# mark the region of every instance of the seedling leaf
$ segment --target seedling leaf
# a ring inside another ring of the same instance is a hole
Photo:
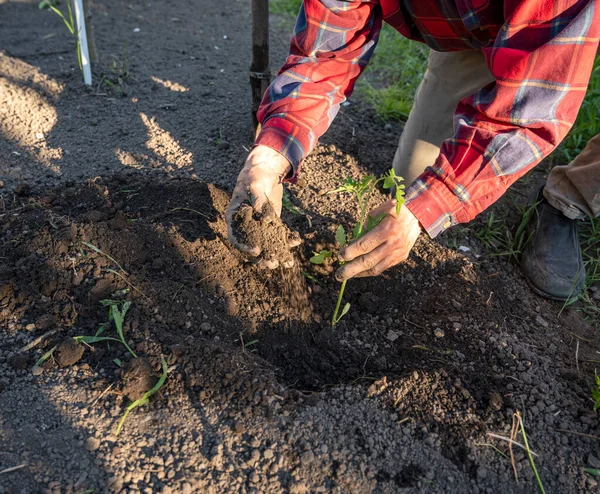
[[[367,222],[367,226],[365,230],[365,233],[370,231],[374,228],[382,221],[385,216],[385,213],[380,213],[374,218],[369,215],[368,218]]]
[[[340,247],[343,247],[346,243],[347,238],[346,233],[342,225],[339,225],[336,231],[335,237],[336,241]]]
[[[584,472],[594,476],[600,476],[600,469],[588,468],[584,468],[583,470]]]
[[[52,356],[57,347],[57,345],[56,345],[38,359],[34,365],[34,368],[39,367],[47,360]]]
[[[333,254],[331,251],[324,250],[317,253],[318,252],[313,252],[314,256],[309,259],[311,263],[316,264],[322,264],[326,258],[331,258]]]
[[[363,230],[362,225],[361,223],[357,223],[354,228],[352,234],[352,238],[355,240],[361,237],[362,235]]]
[[[345,315],[347,314],[351,306],[351,304],[350,303],[346,303],[338,319],[338,321]]]
[[[161,356],[162,375],[154,386],[143,395],[140,399],[136,400],[129,405],[126,410],[118,425],[115,435],[118,435],[127,417],[131,411],[137,407],[145,406],[149,401],[150,397],[153,395],[161,388],[165,381],[167,376],[168,370],[167,364],[163,356]]]
[[[593,411],[596,412],[600,407],[600,377],[596,371],[595,373],[595,386],[592,390],[592,397],[594,401]]]

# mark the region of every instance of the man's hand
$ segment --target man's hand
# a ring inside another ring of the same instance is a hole
[[[236,212],[242,204],[246,202],[251,204],[255,211],[260,213],[267,202],[270,201],[276,214],[281,216],[283,188],[282,181],[291,169],[291,164],[284,156],[268,147],[259,145],[254,148],[247,157],[245,164],[239,175],[233,192],[231,201],[225,215],[228,226],[228,233],[229,241],[239,250],[253,257],[259,257],[261,252],[259,247],[240,243],[235,236],[232,230],[232,220]],[[273,269],[280,265],[276,259],[268,261],[260,261],[264,266]]]
[[[336,271],[336,280],[342,281],[355,277],[377,276],[387,269],[406,260],[421,231],[419,223],[415,216],[406,207],[402,207],[398,216],[396,216],[396,204],[394,200],[390,200],[368,214],[374,218],[381,213],[387,214],[379,225],[363,236],[340,251],[338,256],[339,260],[347,262]]]

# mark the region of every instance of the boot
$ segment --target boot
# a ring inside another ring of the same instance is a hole
[[[541,296],[555,300],[564,301],[575,298],[582,291],[585,281],[585,271],[578,233],[577,221],[570,219],[551,206],[540,191],[536,200],[537,204],[535,212],[529,226],[530,240],[522,254],[521,265],[524,277],[532,289]]]

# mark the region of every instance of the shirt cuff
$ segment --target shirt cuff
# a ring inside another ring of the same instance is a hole
[[[405,205],[419,221],[421,225],[427,232],[432,239],[453,225],[469,221],[468,214],[464,206],[454,193],[449,189],[447,184],[429,168],[407,188],[405,196]]]
[[[275,117],[271,117],[262,124],[261,130],[255,141],[254,145],[264,145],[280,153],[291,163],[292,169],[290,173],[285,179],[285,181],[295,182],[302,161],[311,147],[311,133],[287,120],[282,118]]]

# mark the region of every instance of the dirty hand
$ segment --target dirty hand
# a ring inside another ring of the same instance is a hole
[[[355,277],[377,276],[387,269],[406,260],[421,231],[418,221],[408,208],[402,206],[400,213],[396,216],[396,200],[390,200],[368,214],[374,218],[381,213],[387,214],[378,225],[366,234],[340,251],[338,256],[339,260],[347,262],[336,271],[336,280],[342,281]]]
[[[229,241],[239,250],[253,257],[259,257],[261,252],[260,247],[244,244],[238,241],[232,229],[232,221],[235,214],[243,203],[250,203],[256,212],[260,213],[267,202],[271,203],[276,214],[280,216],[282,208],[283,187],[282,182],[291,169],[291,165],[285,157],[271,148],[259,145],[254,148],[247,157],[245,164],[239,175],[233,192],[231,201],[225,214],[228,227],[228,233]],[[272,269],[276,268],[280,263],[276,260],[260,260],[259,264]],[[289,246],[298,245],[299,241]]]

